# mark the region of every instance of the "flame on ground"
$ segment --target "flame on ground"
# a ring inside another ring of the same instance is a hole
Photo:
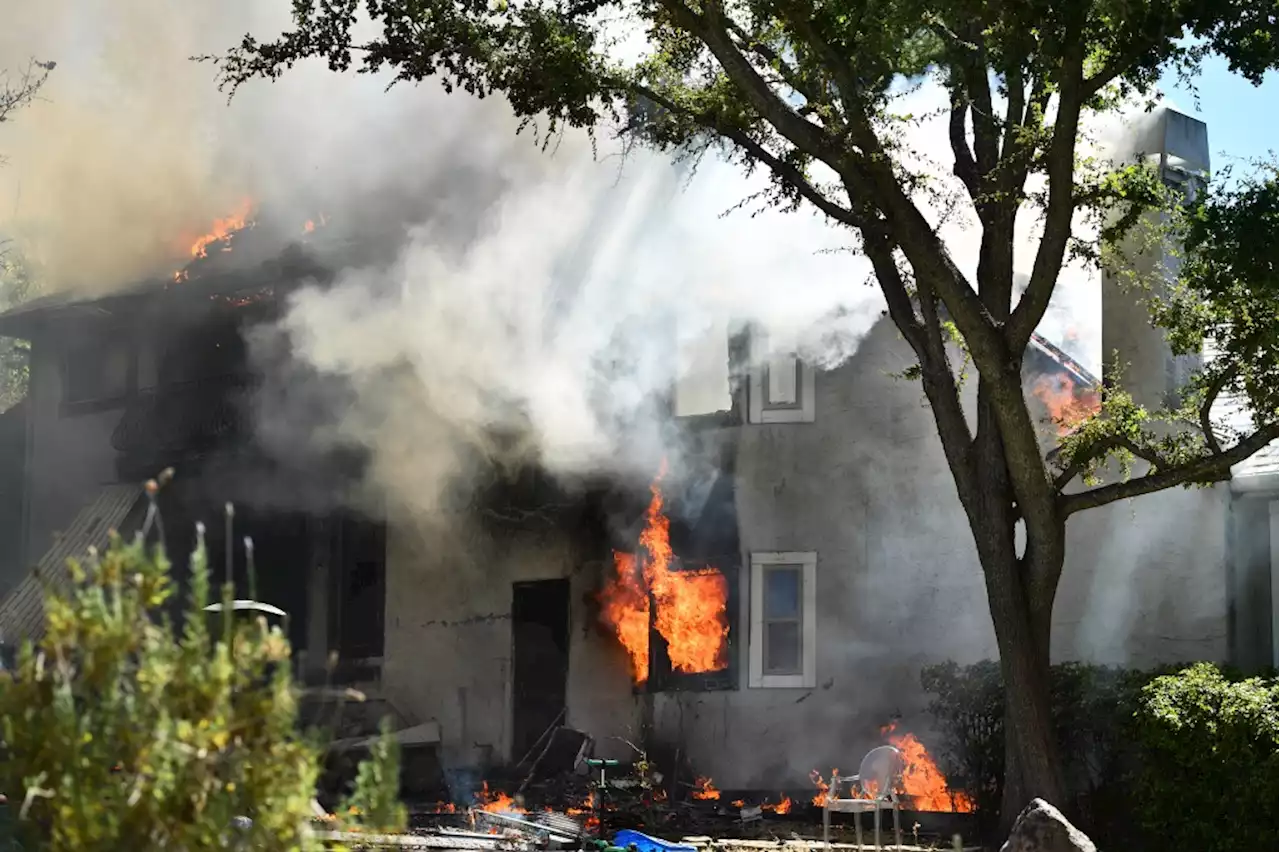
[[[633,681],[643,684],[649,677],[650,596],[656,606],[652,625],[667,643],[667,653],[674,671],[691,673],[722,671],[728,664],[727,580],[714,567],[698,570],[675,570],[669,536],[669,520],[663,513],[663,497],[660,484],[667,470],[665,459],[652,485],[646,526],[640,537],[640,554],[614,553],[615,576],[600,593],[602,619],[613,631],[630,657]]]
[[[491,792],[488,783],[483,781],[481,790],[474,794],[476,808],[490,813],[529,813],[526,809],[517,805],[513,797],[502,791],[495,791]]]
[[[761,805],[763,810],[770,811],[778,815],[784,815],[788,814],[792,811],[793,805],[792,799],[784,794],[780,793],[781,800],[776,803],[771,803],[767,802]]]
[[[1046,407],[1059,437],[1066,436],[1091,416],[1097,413],[1101,406],[1100,392],[1095,388],[1082,387],[1065,372],[1039,376],[1032,386],[1032,392]]]
[[[901,751],[904,763],[901,779],[901,792],[911,797],[913,808],[922,811],[968,813],[974,810],[973,802],[966,794],[949,789],[946,778],[918,738],[912,733],[896,734],[896,721],[882,728],[881,732],[889,742]]]
[[[721,796],[721,792],[713,786],[712,780],[708,777],[700,777],[696,779],[694,786],[693,798],[699,800],[718,800]]]

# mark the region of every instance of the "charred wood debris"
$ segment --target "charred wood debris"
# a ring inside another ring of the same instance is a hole
[[[633,760],[596,759],[594,739],[571,728],[552,726],[517,765],[485,771],[443,769],[435,743],[402,744],[401,791],[411,816],[409,834],[390,836],[321,833],[321,839],[351,848],[410,848],[480,852],[533,852],[537,850],[584,850],[588,852],[705,852],[710,849],[758,852],[765,850],[815,850],[825,848],[819,838],[823,811],[814,789],[773,792],[716,790],[709,779],[695,777],[676,749],[662,756],[676,771],[664,771],[647,752],[633,745]],[[905,849],[961,849],[954,824],[929,824],[938,814],[905,814]],[[318,802],[325,805],[339,800],[364,749],[357,747],[331,751]],[[831,814],[839,836],[830,848],[857,849],[852,842],[854,821],[864,814]],[[642,836],[665,839],[655,846],[616,840],[621,832],[643,832]]]

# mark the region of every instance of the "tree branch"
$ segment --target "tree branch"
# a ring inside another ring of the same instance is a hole
[[[801,151],[837,170],[848,155],[823,129],[801,116],[776,94],[738,49],[730,37],[720,4],[721,0],[708,0],[703,5],[704,12],[700,15],[678,0],[658,0],[682,27],[703,40],[728,75],[741,89],[743,96],[757,113],[769,122]]]
[[[1109,453],[1115,450],[1123,449],[1148,462],[1154,469],[1158,470],[1166,466],[1165,461],[1151,448],[1143,447],[1130,439],[1119,435],[1109,435],[1099,441],[1086,452],[1076,454],[1069,465],[1063,469],[1053,481],[1053,490],[1059,494],[1077,476],[1093,463],[1100,461]]]
[[[1181,465],[1170,467],[1136,478],[1058,497],[1059,511],[1064,518],[1075,513],[1132,497],[1140,496],[1180,485],[1223,481],[1229,479],[1231,467],[1247,459],[1276,439],[1279,432],[1275,424],[1254,433],[1225,452],[1209,455]]]
[[[935,296],[927,284],[920,285],[919,300],[924,323],[917,321],[907,288],[892,254],[892,245],[886,235],[869,235],[864,241],[864,248],[875,269],[877,277],[886,296],[891,316],[914,350],[920,363],[923,389],[931,407],[946,457],[956,483],[958,494],[967,512],[977,511],[978,491],[970,430],[960,400],[957,386],[949,365],[942,337]]]
[[[1071,222],[1075,207],[1074,173],[1076,145],[1081,109],[1085,95],[1083,91],[1083,65],[1086,40],[1080,36],[1081,24],[1078,13],[1069,29],[1066,40],[1070,46],[1063,59],[1059,76],[1059,100],[1052,141],[1047,155],[1049,191],[1044,230],[1027,287],[1007,323],[1006,336],[1010,350],[1020,357],[1046,311],[1057,281],[1071,233]]]
[[[955,161],[953,172],[963,183],[972,199],[976,199],[980,191],[977,166],[966,136],[966,118],[971,108],[958,90],[953,90],[951,96],[951,106],[949,122],[949,134],[951,147]]]
[[[890,317],[905,337],[922,364],[928,356],[927,346],[924,338],[925,330],[917,319],[911,298],[895,262],[892,244],[885,234],[870,234],[863,237],[864,251],[872,263],[875,274],[885,295]]]
[[[760,162],[822,212],[842,223],[854,227],[872,229],[879,227],[873,220],[833,201],[812,185],[799,168],[775,155],[740,128],[726,124],[713,114],[690,109],[644,85],[625,81],[618,81],[614,84],[621,90],[641,96],[674,113],[686,116],[702,126],[739,146],[752,157]]]

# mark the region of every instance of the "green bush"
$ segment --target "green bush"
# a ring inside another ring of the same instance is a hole
[[[230,606],[232,588],[223,588],[223,614],[213,627],[203,611],[209,598],[209,575],[202,538],[191,560],[191,595],[180,632],[163,613],[174,589],[163,548],[113,537],[107,551],[71,568],[76,582],[69,596],[50,595],[46,603],[47,629],[37,645],[24,644],[15,670],[0,672],[0,793],[8,797],[7,819],[25,849],[49,852],[136,849],[219,850],[223,849],[304,850],[320,846],[311,829],[313,800],[321,753],[318,741],[297,729],[297,695],[290,674],[290,646],[279,627],[269,627],[263,618],[234,618]],[[394,803],[395,751],[389,737],[383,738],[352,797],[353,810],[369,806],[379,828],[403,828],[403,810]],[[336,824],[338,828],[368,825],[364,818]]]
[[[1274,678],[1252,678],[1232,682],[1214,665],[1201,662],[1175,674],[1155,678],[1142,689],[1135,724],[1142,762],[1136,786],[1140,820],[1150,837],[1161,836],[1180,847],[1208,852],[1277,848],[1278,800],[1277,780],[1280,775],[1280,691]]]
[[[1065,662],[1051,667],[1051,715],[1070,801],[1057,804],[1071,812],[1073,818],[1100,846],[1130,848],[1137,840],[1132,819],[1133,807],[1129,782],[1135,761],[1130,721],[1136,709],[1141,687],[1153,676],[1149,672]],[[921,675],[924,688],[935,696],[928,707],[943,742],[939,750],[950,785],[973,797],[982,829],[994,831],[1001,803],[1005,762],[1003,686],[998,663],[987,661],[962,668],[953,662],[925,668]]]

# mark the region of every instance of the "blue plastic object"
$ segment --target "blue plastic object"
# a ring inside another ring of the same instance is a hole
[[[613,840],[613,846],[625,848],[634,846],[637,852],[696,852],[696,847],[691,845],[672,843],[632,830],[623,829],[618,831]]]

